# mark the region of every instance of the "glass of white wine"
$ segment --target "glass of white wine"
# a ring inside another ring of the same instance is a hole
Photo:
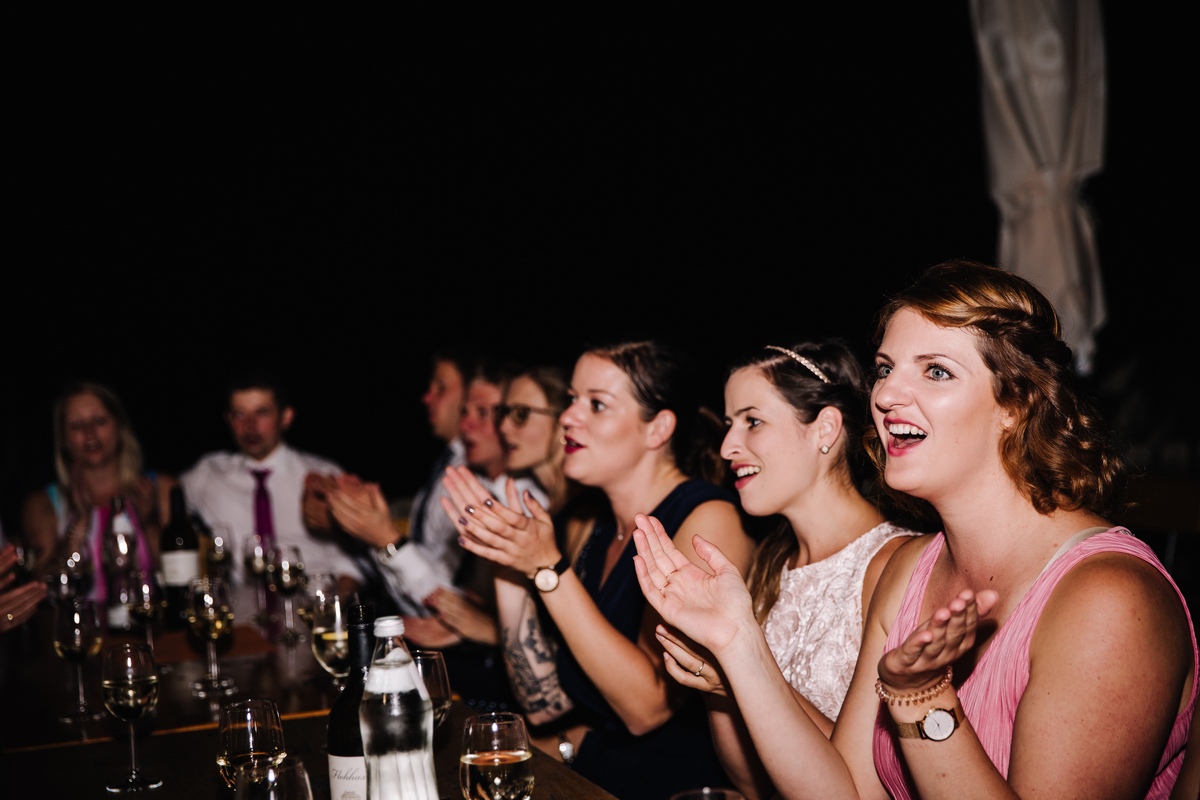
[[[234,800],[313,800],[313,792],[310,777],[302,761],[292,756],[284,759],[278,764],[269,764],[263,765],[252,763],[243,764],[236,770]]]
[[[321,600],[306,607],[311,621],[311,649],[317,661],[323,669],[333,677],[336,688],[340,691],[350,670],[349,637],[348,619],[339,597],[335,593],[324,595]]]
[[[128,609],[130,617],[144,628],[148,646],[153,650],[153,628],[163,616],[167,603],[153,572],[139,571],[133,574],[133,583],[128,598]]]
[[[221,708],[219,718],[219,736],[216,762],[222,778],[231,789],[236,787],[238,770],[250,767],[259,770],[279,765],[287,755],[280,714],[275,701],[263,698],[254,698],[228,703]]]
[[[243,564],[246,576],[252,576],[256,589],[257,611],[249,620],[263,629],[267,627],[275,620],[267,605],[267,579],[266,575],[268,546],[259,534],[254,534],[246,538],[243,547]]]
[[[267,552],[266,570],[268,583],[271,589],[283,597],[284,602],[285,628],[276,638],[277,642],[290,646],[305,640],[307,636],[296,629],[294,624],[293,599],[303,583],[304,565],[299,546],[293,545],[272,545]]]
[[[56,605],[53,646],[57,655],[73,665],[78,693],[78,704],[59,719],[65,722],[79,722],[97,719],[103,716],[103,712],[94,711],[88,707],[83,679],[83,664],[89,658],[95,657],[100,651],[103,639],[98,613],[93,601],[82,598],[76,598]]]
[[[200,577],[192,580],[189,585],[189,604],[186,614],[192,633],[206,643],[206,675],[200,680],[192,683],[193,694],[198,697],[212,697],[229,695],[236,690],[232,680],[220,675],[216,653],[217,642],[233,633],[234,613],[228,585],[222,578]]]
[[[130,793],[162,787],[162,779],[144,775],[137,767],[135,723],[156,706],[158,695],[158,675],[153,653],[148,644],[116,644],[105,651],[102,669],[102,684],[104,704],[109,713],[128,724],[130,741],[130,771],[121,779],[107,784],[106,788],[109,793]]]
[[[465,800],[530,800],[534,787],[534,771],[528,734],[522,715],[511,712],[495,712],[469,716],[464,725],[463,742],[460,760],[460,786]]]

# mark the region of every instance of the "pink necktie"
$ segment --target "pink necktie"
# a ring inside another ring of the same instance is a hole
[[[275,542],[275,534],[269,493],[266,487],[266,481],[272,471],[268,469],[252,469],[251,472],[257,482],[254,497],[254,504],[256,532],[262,539],[265,547]]]

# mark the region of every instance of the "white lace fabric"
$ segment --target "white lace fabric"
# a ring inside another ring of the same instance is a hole
[[[783,568],[778,599],[769,612],[763,627],[766,640],[787,681],[829,718],[836,721],[853,673],[862,637],[862,589],[865,572],[871,559],[888,540],[903,535],[914,535],[913,531],[885,522],[867,532],[837,553],[821,561],[793,569]]]

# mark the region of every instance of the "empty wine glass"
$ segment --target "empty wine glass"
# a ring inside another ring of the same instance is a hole
[[[302,585],[304,573],[304,566],[299,547],[294,545],[273,545],[268,549],[266,567],[267,577],[270,588],[284,598],[285,629],[274,639],[289,646],[305,640],[307,636],[296,629],[294,625],[293,598]]]
[[[192,683],[193,694],[198,697],[221,696],[230,694],[236,690],[231,679],[220,676],[216,655],[217,641],[232,634],[234,618],[234,613],[228,584],[220,578],[200,577],[191,580],[189,584],[189,602],[187,617],[191,632],[206,643],[206,676],[200,680]]]
[[[102,670],[102,684],[105,708],[114,716],[128,723],[130,743],[130,771],[120,780],[107,784],[106,789],[111,793],[127,793],[153,789],[162,786],[162,779],[143,775],[137,765],[135,738],[135,722],[154,708],[158,697],[158,673],[150,645],[138,644],[120,644],[108,648],[105,652]]]
[[[433,709],[435,729],[442,727],[448,716],[452,698],[452,694],[445,662],[443,655],[439,650],[411,650],[411,655],[428,691]]]
[[[460,786],[465,800],[530,800],[534,786],[534,774],[532,757],[527,730],[521,715],[513,712],[495,712],[470,716],[464,724],[463,743],[460,760]]]
[[[274,619],[267,606],[267,553],[268,547],[260,535],[254,534],[247,538],[243,545],[243,563],[246,575],[252,577],[256,588],[257,610],[250,621],[262,628],[267,627]]]
[[[237,768],[235,776],[235,800],[310,800],[314,798],[310,777],[302,761],[294,757],[286,757],[278,765],[247,763]]]
[[[97,610],[93,601],[83,598],[74,598],[56,607],[53,647],[57,655],[74,666],[78,695],[77,705],[59,719],[65,722],[84,721],[101,718],[104,712],[95,712],[88,708],[83,678],[83,665],[86,659],[98,655],[102,644],[102,631]]]
[[[137,571],[133,576],[133,583],[128,598],[128,609],[130,617],[144,627],[148,646],[153,650],[153,627],[163,616],[167,603],[153,572]]]
[[[276,703],[269,699],[256,698],[231,702],[221,708],[218,727],[219,735],[216,761],[221,775],[228,786],[232,788],[236,786],[238,769],[250,766],[260,769],[280,764],[287,754],[284,739],[281,719]]]

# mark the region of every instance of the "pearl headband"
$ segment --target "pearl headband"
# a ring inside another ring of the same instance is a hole
[[[783,353],[800,363],[804,366],[825,384],[830,384],[832,383],[826,375],[808,359],[801,355],[789,349],[783,347],[771,345],[767,345],[765,348]]]

